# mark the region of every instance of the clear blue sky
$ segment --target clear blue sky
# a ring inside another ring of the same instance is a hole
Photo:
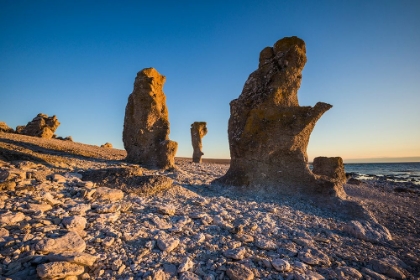
[[[191,156],[190,124],[196,121],[207,121],[209,133],[203,140],[204,158],[229,158],[227,130],[230,101],[238,97],[249,74],[258,68],[259,51],[286,36],[298,36],[306,42],[308,58],[299,95],[300,105],[312,106],[320,100],[335,106],[324,114],[314,129],[308,151],[310,160],[316,156],[341,156],[345,159],[377,157],[420,157],[420,1],[224,1],[36,1],[0,0],[0,120],[12,127],[25,124],[41,112],[57,116],[61,124],[56,133],[60,136],[71,136],[77,142],[99,145],[110,141],[116,148],[122,148],[122,131],[125,107],[137,72],[146,67],[153,67],[166,77],[165,91],[171,126],[170,138],[179,144],[177,156]]]

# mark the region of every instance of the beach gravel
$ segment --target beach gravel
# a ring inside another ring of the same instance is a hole
[[[222,161],[192,163],[191,159],[176,159],[176,169],[166,171],[144,168],[124,162],[124,151],[53,139],[45,139],[0,132],[0,167],[1,183],[14,182],[16,187],[0,191],[0,274],[3,279],[38,279],[57,277],[88,279],[338,279],[418,279],[420,275],[420,223],[418,212],[420,197],[418,192],[395,192],[394,187],[406,187],[401,183],[367,180],[357,185],[347,183],[344,187],[351,200],[362,203],[388,232],[385,236],[377,235],[373,240],[348,231],[349,224],[354,228],[378,230],[377,225],[368,225],[363,221],[350,221],[306,201],[290,196],[265,198],[244,196],[225,187],[210,185],[210,182],[224,174],[229,166]],[[161,176],[171,180],[171,186],[162,188],[151,194],[130,192],[118,187],[116,177],[106,186],[83,178],[82,174],[87,171],[127,167],[141,170],[124,176],[133,180],[142,176]]]

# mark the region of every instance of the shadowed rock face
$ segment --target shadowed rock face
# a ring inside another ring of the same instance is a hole
[[[202,151],[202,139],[207,133],[207,131],[206,122],[194,122],[191,126],[191,134],[193,150],[193,162],[197,163],[201,163],[201,158],[204,154]]]
[[[60,124],[60,123],[54,114],[52,117],[48,117],[47,115],[40,113],[30,122],[23,128],[20,131],[20,133],[26,135],[31,136],[35,136],[45,138],[53,138],[55,130],[57,129]]]
[[[339,184],[345,184],[347,180],[346,177],[343,161],[341,157],[315,157],[313,163],[313,173],[326,176],[331,180],[335,181]]]
[[[335,196],[343,196],[344,192],[341,186],[312,173],[308,167],[307,148],[310,135],[318,119],[333,106],[319,101],[314,107],[307,106],[303,107],[299,106],[297,92],[301,83],[303,68],[306,62],[306,50],[304,41],[296,37],[288,37],[277,41],[273,47],[267,47],[261,51],[259,61],[259,68],[251,74],[245,84],[241,95],[230,103],[231,113],[228,130],[231,160],[231,164],[227,174],[214,182],[239,187],[244,191],[249,190],[268,190],[286,194],[327,194]]]
[[[127,152],[126,161],[150,167],[165,169],[174,168],[174,158],[178,146],[176,142],[169,140],[169,128],[168,111],[166,105],[166,97],[162,89],[165,81],[165,76],[161,75],[153,68],[146,68],[139,72],[135,80],[133,92],[129,96],[125,112],[123,135],[124,146]]]

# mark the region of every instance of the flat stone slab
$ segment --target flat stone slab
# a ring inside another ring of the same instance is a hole
[[[127,192],[136,194],[140,196],[144,196],[153,195],[160,192],[164,191],[172,187],[173,180],[165,176],[159,175],[147,175],[149,176],[134,177],[132,181],[121,188]]]
[[[67,217],[63,218],[62,223],[67,229],[72,230],[84,230],[86,226],[87,222],[86,218],[85,218],[81,216],[69,216],[71,217]]]
[[[51,263],[47,263],[39,265],[38,265],[37,269],[37,273],[40,278],[43,279],[60,279],[65,278],[69,276],[77,276],[83,273],[84,271],[84,267],[80,265],[74,263],[64,262],[49,262]]]
[[[252,280],[256,277],[255,276],[251,269],[242,264],[238,263],[234,263],[227,269],[226,273],[228,277],[232,280]]]
[[[76,252],[72,253],[52,254],[47,255],[47,259],[52,262],[67,262],[74,263],[79,265],[88,266],[92,266],[97,259],[98,257],[85,253],[81,252]]]
[[[105,200],[114,202],[115,201],[119,201],[124,197],[124,193],[120,190],[118,189],[114,189],[106,187],[99,187],[93,195],[93,196],[95,199],[104,201]]]
[[[307,264],[314,265],[330,265],[331,263],[328,256],[322,252],[314,248],[307,248],[299,252],[298,257],[301,261]]]
[[[22,221],[25,219],[25,215],[21,212],[15,212],[17,213],[10,212],[6,212],[8,213],[1,214],[0,217],[0,224],[9,225],[13,225]]]
[[[54,253],[77,252],[82,252],[86,249],[86,244],[84,240],[76,233],[71,231],[61,237],[56,239],[47,238],[49,239],[40,240],[35,246],[35,250],[44,253]]]
[[[157,240],[157,244],[160,250],[161,250],[168,253],[175,249],[179,244],[180,243],[179,239],[170,237],[164,238],[166,237],[162,237]]]
[[[380,224],[367,221],[360,221],[354,220],[347,223],[344,227],[344,231],[353,236],[359,239],[375,243],[381,243],[386,242],[392,240],[392,237],[388,229]]]

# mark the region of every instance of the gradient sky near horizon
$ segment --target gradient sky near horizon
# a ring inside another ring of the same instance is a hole
[[[206,121],[209,133],[203,138],[203,150],[206,158],[229,158],[227,126],[230,113],[229,102],[238,97],[249,74],[258,68],[259,51],[284,37],[298,36],[306,42],[308,61],[303,72],[302,85],[298,95],[301,106],[314,106],[319,100],[334,105],[318,122],[311,137],[308,150],[309,159],[318,156],[341,156],[346,160],[358,158],[420,157],[420,1],[270,1],[186,1],[45,1],[0,0],[0,120],[12,127],[25,124],[41,112],[50,115],[56,115],[61,123],[55,134],[61,136],[72,136],[75,142],[99,145],[109,141],[117,148],[123,149],[122,132],[125,108],[137,72],[144,68],[153,67],[166,77],[165,91],[171,126],[170,139],[179,143],[177,156],[190,157],[192,153],[190,126],[194,121]]]

